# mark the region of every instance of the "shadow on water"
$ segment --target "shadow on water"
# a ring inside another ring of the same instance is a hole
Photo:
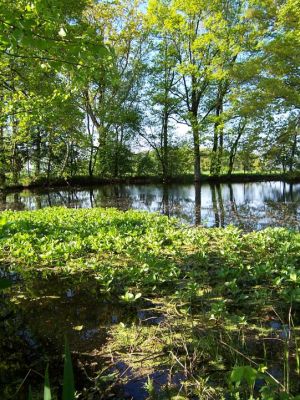
[[[15,283],[7,293],[0,293],[1,308],[0,313],[0,352],[1,356],[0,371],[0,387],[1,399],[9,399],[17,390],[16,382],[20,382],[31,369],[31,375],[14,398],[21,399],[27,399],[28,387],[29,382],[34,387],[41,387],[43,383],[43,372],[48,362],[50,366],[50,374],[54,391],[59,385],[58,379],[63,368],[62,357],[65,336],[67,336],[71,348],[76,377],[76,385],[78,390],[82,389],[87,381],[87,376],[101,370],[108,355],[103,353],[103,346],[107,340],[109,331],[115,324],[144,324],[148,326],[161,324],[165,316],[156,311],[153,304],[145,301],[135,305],[127,305],[102,293],[96,280],[83,275],[61,276],[53,274],[45,278],[38,276],[33,276],[22,279],[16,274],[7,272],[4,267],[0,271],[0,277],[7,277]],[[129,387],[121,390],[131,391],[129,382]],[[138,391],[138,383],[134,390]]]
[[[1,192],[0,201],[0,209],[11,209],[15,210],[30,209],[39,209],[44,207],[61,206],[77,208],[110,207],[115,207],[122,210],[132,209],[138,209],[151,212],[158,212],[170,216],[174,216],[185,222],[196,225],[201,225],[209,227],[223,227],[230,224],[238,226],[245,230],[259,230],[269,226],[278,226],[299,229],[300,225],[300,184],[288,184],[284,182],[257,182],[257,183],[174,185],[106,185],[96,188],[67,188],[44,191],[23,191],[11,194]]]
[[[46,278],[38,275],[21,279],[17,274],[8,272],[4,267],[0,271],[0,277],[6,276],[15,283],[7,293],[0,293],[1,308],[0,313],[0,352],[1,356],[0,373],[0,392],[3,400],[9,399],[18,389],[14,382],[21,382],[31,369],[30,376],[14,398],[27,400],[28,387],[29,383],[39,391],[42,387],[45,367],[48,362],[50,367],[51,385],[56,393],[60,385],[59,378],[63,369],[62,356],[65,334],[70,344],[76,380],[76,386],[79,391],[91,384],[91,377],[101,374],[104,369],[107,375],[118,377],[113,387],[109,387],[109,397],[90,397],[100,398],[143,400],[148,398],[146,386],[149,377],[153,383],[154,390],[158,392],[167,385],[180,389],[187,378],[183,372],[170,369],[167,364],[161,364],[156,370],[145,374],[140,363],[140,372],[134,369],[124,361],[111,353],[106,345],[110,338],[110,331],[120,325],[143,327],[152,327],[156,329],[166,322],[165,317],[158,305],[144,299],[139,303],[127,305],[102,293],[98,282],[87,275],[77,274],[71,276],[52,274]],[[287,326],[280,321],[273,319],[265,322],[265,327],[271,330],[265,342],[264,349],[269,356],[268,370],[276,379],[283,380],[282,356],[283,352],[282,342],[288,333]],[[261,361],[262,348],[256,337],[250,334],[245,340],[245,348]],[[256,381],[257,391],[263,385],[264,381]],[[210,333],[206,330],[205,335]]]

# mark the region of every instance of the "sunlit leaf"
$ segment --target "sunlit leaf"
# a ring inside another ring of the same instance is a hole
[[[61,27],[58,33],[59,36],[63,38],[66,36],[66,32],[63,27]]]
[[[81,331],[83,329],[83,325],[79,325],[72,328],[77,331]]]

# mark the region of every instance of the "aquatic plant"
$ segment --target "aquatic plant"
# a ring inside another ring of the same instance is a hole
[[[275,398],[297,396],[299,371],[299,295],[300,233],[280,228],[247,233],[231,226],[224,229],[193,228],[180,224],[177,220],[158,215],[135,211],[122,212],[112,209],[70,210],[61,207],[30,212],[3,212],[0,230],[0,261],[8,271],[17,273],[22,282],[6,289],[12,304],[20,308],[40,297],[39,290],[45,295],[48,280],[55,276],[58,283],[68,281],[69,286],[83,287],[88,282],[86,290],[91,292],[95,302],[118,305],[129,318],[105,325],[107,339],[99,353],[108,354],[116,361],[120,360],[133,370],[149,376],[160,367],[183,375],[179,396],[191,397],[197,395],[204,399],[220,399],[232,391],[235,396],[248,400],[248,396],[264,399],[272,390]],[[272,373],[274,365],[279,369],[278,385],[268,381],[263,393],[257,387],[257,382]],[[93,393],[100,393],[101,372],[92,372],[88,382]],[[85,330],[84,323],[76,317],[71,329],[77,341]],[[249,365],[249,369],[235,370],[230,387],[226,384],[232,369]],[[49,287],[49,297],[45,296],[45,302],[56,297]],[[146,310],[151,317],[141,317],[141,309]],[[254,387],[249,375],[256,376]],[[167,389],[174,393],[172,381]],[[259,369],[260,363],[266,367],[266,372]],[[41,282],[46,284],[40,289]]]

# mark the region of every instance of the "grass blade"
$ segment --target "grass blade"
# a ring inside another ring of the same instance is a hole
[[[64,362],[64,366],[63,387],[63,393],[62,400],[74,400],[75,398],[75,392],[74,377],[71,356],[67,339],[65,339],[65,347]]]
[[[31,386],[29,386],[28,400],[32,400],[32,395]]]
[[[45,372],[44,387],[44,400],[51,400],[51,391],[49,377],[48,366],[48,364]]]

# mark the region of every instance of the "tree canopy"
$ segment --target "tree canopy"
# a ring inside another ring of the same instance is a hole
[[[299,76],[300,40],[299,24],[300,16],[300,2],[292,0],[213,0],[209,2],[198,0],[150,0],[146,3],[139,0],[31,0],[0,1],[0,186],[78,175],[117,177],[142,174],[159,175],[166,181],[172,176],[193,172],[196,181],[201,180],[202,171],[216,175],[237,170],[274,170],[293,171],[299,167],[300,80]]]

